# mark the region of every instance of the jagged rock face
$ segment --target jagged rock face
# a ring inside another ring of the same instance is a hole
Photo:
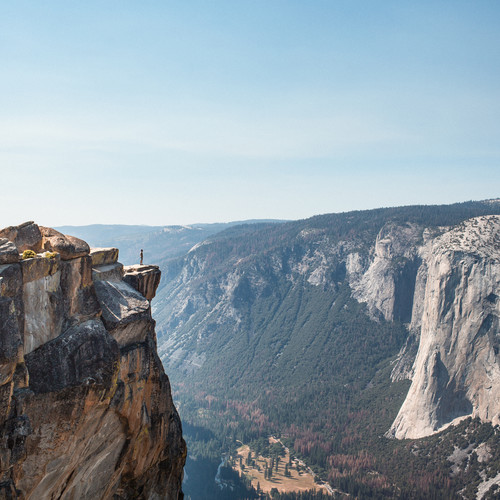
[[[334,290],[346,283],[350,285],[353,296],[360,302],[365,302],[371,317],[377,320],[403,320],[410,321],[414,286],[420,261],[417,249],[423,237],[424,228],[415,224],[396,224],[391,222],[386,224],[376,233],[369,247],[354,237],[332,242],[322,229],[303,230],[294,238],[294,248],[267,253],[260,262],[251,255],[237,256],[226,264],[227,272],[223,272],[214,279],[204,279],[213,271],[199,255],[201,250],[210,248],[210,241],[191,250],[179,273],[168,284],[156,306],[167,320],[161,324],[162,332],[168,332],[161,341],[159,352],[165,364],[182,360],[178,366],[187,373],[194,372],[204,364],[205,356],[201,344],[219,329],[232,329],[236,333],[241,321],[239,307],[252,302],[253,298],[271,293],[277,279],[283,278],[300,288],[306,285]],[[197,350],[188,345],[190,337],[196,338]]]
[[[471,415],[496,424],[500,423],[500,333],[499,329],[500,305],[500,216],[486,216],[469,220],[428,244],[423,253],[427,255],[424,292],[415,295],[414,315],[419,315],[412,321],[421,328],[419,349],[413,368],[412,384],[406,399],[389,433],[398,438],[419,438],[438,431],[458,419]]]
[[[7,247],[7,255],[13,255],[11,245],[16,245],[17,260],[21,249],[56,251],[57,255],[39,254],[36,258],[4,263],[0,270],[0,498],[29,498],[36,499],[63,498],[94,499],[103,498],[178,498],[181,494],[182,472],[186,454],[179,418],[172,401],[169,383],[156,352],[156,338],[148,300],[123,280],[116,249],[101,250],[92,268],[93,257],[85,242],[30,223],[0,232],[11,244],[0,240],[0,249]],[[115,272],[102,272],[105,266],[115,266]]]

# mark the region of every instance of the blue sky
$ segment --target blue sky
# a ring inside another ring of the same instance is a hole
[[[0,4],[0,162],[2,187],[1,227],[32,219],[44,225],[107,223],[138,224],[180,224],[263,218],[300,219],[320,213],[420,203],[445,203],[500,196],[500,3],[496,1],[253,0],[229,1],[19,1]]]

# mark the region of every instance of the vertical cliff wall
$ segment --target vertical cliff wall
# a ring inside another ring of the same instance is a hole
[[[172,401],[169,382],[156,352],[156,338],[149,300],[154,296],[161,274],[156,266],[132,266],[126,269],[118,261],[117,249],[91,249],[83,241],[31,223],[0,230],[0,498],[27,498],[38,499],[67,498],[90,499],[108,498],[175,499],[181,496],[182,472],[186,454],[179,417]],[[32,250],[31,259],[19,257],[26,250]]]
[[[409,336],[392,373],[393,380],[412,379],[412,385],[397,417],[387,435],[399,438],[418,438],[430,435],[465,417],[472,416],[496,424],[500,423],[500,219],[497,214],[470,219],[452,228],[442,227],[430,229],[411,224],[401,225],[388,224],[382,228],[368,256],[357,253],[349,254],[346,261],[347,274],[354,298],[366,303],[373,319],[400,320],[408,324]]]
[[[417,438],[431,434],[466,416],[479,417],[494,424],[500,424],[500,217],[494,215],[475,218],[467,221],[428,243],[421,251],[424,261],[416,289],[413,308],[412,327],[420,332],[419,348],[412,370],[412,385],[389,434],[399,438]]]

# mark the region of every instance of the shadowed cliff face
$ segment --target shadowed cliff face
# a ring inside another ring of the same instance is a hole
[[[160,276],[157,266],[136,266],[126,270],[117,261],[117,249],[99,249],[92,251],[83,241],[31,223],[0,230],[0,498],[89,498],[181,498],[182,472],[186,454],[179,417],[172,401],[169,382],[156,352],[156,336],[149,301],[154,295]],[[37,254],[34,258],[20,259],[19,252],[32,249]]]

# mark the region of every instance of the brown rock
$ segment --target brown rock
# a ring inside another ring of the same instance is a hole
[[[88,383],[97,384],[108,388],[112,386],[114,372],[118,364],[118,346],[99,320],[91,320],[71,328],[62,335],[46,343],[25,357],[25,361],[30,377],[30,388],[35,394],[58,391],[70,386]]]
[[[127,449],[124,459],[127,463],[124,473],[125,478],[134,473],[139,479],[134,480],[136,484],[130,483],[124,485],[124,498],[134,498],[134,490],[142,486],[149,492],[150,498],[176,499],[180,490],[168,488],[163,491],[159,485],[175,485],[183,473],[179,457],[186,457],[186,448],[181,433],[181,424],[177,411],[172,403],[169,380],[162,369],[158,370],[161,363],[156,352],[156,344],[151,336],[147,340],[143,345],[132,345],[121,349],[120,380],[123,385],[121,391],[123,396],[115,398],[116,407],[121,416],[128,421],[130,432],[137,437]],[[166,447],[160,443],[168,436],[169,447]],[[158,467],[158,463],[171,465],[168,467]],[[164,397],[156,397],[160,392]],[[149,432],[141,432],[145,427]]]
[[[158,266],[154,265],[131,265],[124,268],[125,275],[124,276],[124,281],[129,284],[143,295],[146,299],[150,300],[154,297],[161,278],[161,272]]]
[[[22,291],[22,278],[20,264],[11,264],[0,266],[0,386],[11,381],[18,363],[23,361],[23,335],[24,315]]]
[[[23,277],[24,327],[24,353],[27,354],[47,342],[57,337],[67,329],[79,323],[95,318],[100,315],[100,311],[91,277],[91,260],[89,256],[60,262],[59,257],[52,259],[42,258],[28,259],[21,262]]]
[[[117,262],[92,269],[92,258],[89,254],[74,258],[79,253],[62,234],[43,228],[50,250],[60,251],[52,243],[60,244],[67,253],[52,259],[38,257],[0,266],[0,498],[50,498],[109,499],[113,498],[170,499],[182,498],[181,486],[186,452],[179,417],[173,404],[168,380],[156,352],[156,337],[149,302],[136,290],[121,280],[122,266]],[[109,280],[93,281],[92,275]]]
[[[119,252],[117,248],[91,248],[90,254],[92,259],[92,265],[93,267],[113,264],[117,262]]]
[[[60,261],[58,257],[50,258],[45,258],[40,255],[34,258],[24,259],[20,261],[23,275],[23,282],[27,283],[47,277],[52,275],[58,271]]]
[[[90,254],[90,247],[86,242],[73,236],[65,235],[51,228],[43,227],[39,227],[43,236],[43,248],[48,251],[59,253],[62,260],[70,260]]]
[[[61,287],[63,291],[63,311],[64,323],[63,328],[65,329],[78,323],[100,316],[101,312],[97,299],[92,278],[91,258],[88,255],[83,257],[61,262]]]
[[[19,253],[14,243],[9,240],[5,238],[0,238],[0,265],[4,264],[8,264],[15,263],[19,261]]]
[[[19,253],[21,253],[26,250],[32,250],[38,253],[42,250],[42,235],[38,226],[33,221],[29,221],[18,226],[10,226],[1,230],[0,231],[0,238],[5,238],[14,243]]]

